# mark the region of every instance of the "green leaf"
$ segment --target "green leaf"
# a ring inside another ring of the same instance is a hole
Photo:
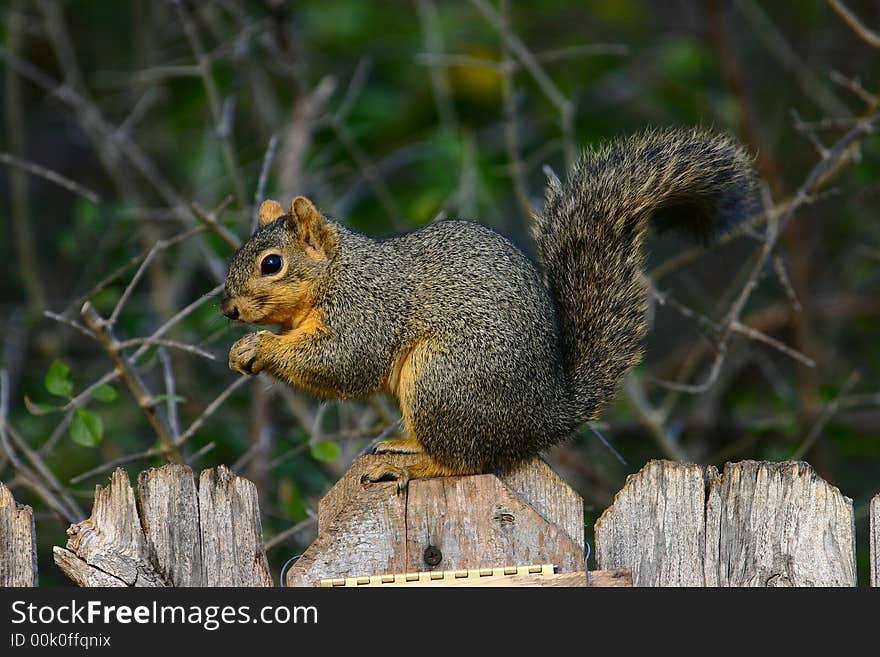
[[[70,378],[70,369],[63,361],[55,360],[50,366],[44,380],[45,388],[52,394],[61,397],[69,398],[73,390],[73,384]]]
[[[118,394],[115,388],[107,384],[100,385],[92,391],[92,395],[96,400],[104,402],[110,402],[116,399]]]
[[[99,416],[90,410],[79,408],[74,414],[70,428],[70,435],[74,442],[87,447],[93,447],[98,445],[102,438],[103,432],[103,425]]]
[[[339,446],[335,442],[329,441],[320,441],[311,446],[311,456],[318,461],[328,462],[332,462],[339,456],[340,450]]]

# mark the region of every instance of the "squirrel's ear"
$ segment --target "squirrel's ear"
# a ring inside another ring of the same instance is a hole
[[[275,200],[268,199],[263,201],[258,210],[259,224],[262,226],[267,225],[285,214],[281,205]]]
[[[291,203],[287,216],[287,223],[288,227],[306,247],[307,252],[316,257],[326,257],[332,252],[336,242],[336,230],[323,216],[310,200],[302,196],[297,196]]]

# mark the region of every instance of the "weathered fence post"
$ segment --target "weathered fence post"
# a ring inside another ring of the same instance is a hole
[[[880,494],[873,497],[870,503],[869,513],[870,517],[870,584],[874,587],[880,587]]]
[[[366,468],[377,460],[390,460],[398,466],[410,463],[419,456],[393,455],[362,456],[320,502],[318,537],[287,573],[287,586],[318,586],[322,580],[341,582],[348,578],[401,574],[459,571],[463,585],[473,585],[477,580],[466,581],[466,571],[502,567],[552,564],[558,567],[559,575],[527,583],[542,585],[578,585],[585,586],[583,536],[583,503],[580,497],[537,457],[504,476],[492,474],[412,480],[405,493],[397,495],[395,482],[362,485],[360,478]],[[629,574],[613,573],[593,576],[592,585],[626,585]],[[476,578],[495,584],[509,584],[513,582],[485,575]]]
[[[631,567],[635,586],[856,586],[854,517],[852,501],[816,475],[811,466],[802,462],[775,463],[748,461],[726,464],[720,476],[715,468],[653,460],[628,481],[595,525],[598,567],[603,568]]]
[[[70,527],[67,548],[54,547],[54,560],[65,574],[81,586],[272,586],[272,581],[262,541],[261,524],[255,486],[249,481],[237,476],[224,466],[201,472],[197,487],[192,470],[188,466],[171,464],[140,473],[138,480],[138,506],[127,474],[119,468],[114,472],[109,487],[97,486],[92,516]]]
[[[0,587],[26,587],[37,586],[38,580],[35,534],[33,512],[30,506],[23,505],[16,503],[9,489],[0,481]]]

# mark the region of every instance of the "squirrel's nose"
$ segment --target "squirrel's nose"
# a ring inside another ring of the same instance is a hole
[[[237,305],[233,304],[231,299],[225,297],[221,302],[221,310],[224,315],[230,319],[234,320],[238,319],[239,315],[239,311]]]

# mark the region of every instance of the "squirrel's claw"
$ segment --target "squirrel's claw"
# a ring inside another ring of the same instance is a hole
[[[396,466],[389,463],[380,463],[369,467],[361,477],[362,484],[384,481],[397,481],[396,491],[398,495],[406,491],[411,477],[410,472],[405,468]]]

